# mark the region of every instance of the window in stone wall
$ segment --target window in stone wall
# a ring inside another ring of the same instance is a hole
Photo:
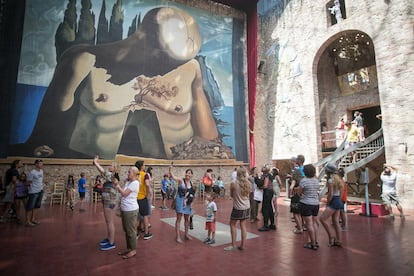
[[[347,18],[346,17],[345,0],[331,0],[326,4],[327,14],[328,12],[328,17],[331,23],[331,25],[334,25]]]

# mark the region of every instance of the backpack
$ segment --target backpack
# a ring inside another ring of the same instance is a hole
[[[256,184],[258,189],[263,189],[264,183],[264,181],[265,177],[264,179],[263,175],[260,177],[254,177],[255,184]]]
[[[202,181],[205,186],[211,186],[212,184],[212,179],[205,175],[205,177],[204,175]]]
[[[263,189],[265,180],[267,178],[269,178],[270,184],[272,183],[273,179],[272,175],[270,174],[265,174],[261,175],[261,177],[255,177],[255,182],[257,186],[259,189]]]

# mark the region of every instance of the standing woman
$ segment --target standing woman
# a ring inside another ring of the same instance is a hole
[[[117,174],[115,170],[115,164],[111,164],[108,168],[108,171],[105,171],[103,167],[98,163],[100,157],[96,156],[93,161],[93,163],[100,173],[104,183],[102,185],[102,194],[103,211],[106,225],[107,229],[107,236],[100,243],[100,250],[107,251],[115,248],[115,242],[114,244],[115,234],[115,225],[114,223],[115,209],[117,197],[117,193],[115,188],[113,185],[113,177]]]
[[[277,200],[280,196],[280,191],[282,184],[279,174],[279,170],[276,168],[272,168],[273,184],[273,190],[274,192],[272,201],[273,211],[274,209],[275,222],[277,225],[278,209],[278,205]]]
[[[188,234],[189,226],[189,218],[192,213],[191,204],[195,194],[195,191],[192,184],[191,179],[193,175],[193,171],[190,169],[185,170],[185,178],[180,179],[175,176],[172,171],[172,164],[169,168],[169,172],[172,178],[177,182],[178,186],[176,197],[176,221],[175,225],[176,235],[176,243],[183,243],[180,234],[180,225],[182,216],[184,215],[185,240],[191,240]]]
[[[250,203],[249,196],[251,189],[251,185],[247,177],[247,170],[243,167],[237,168],[237,176],[236,181],[232,182],[230,186],[230,195],[233,200],[233,207],[230,219],[230,224],[232,245],[223,249],[227,251],[238,250],[243,250],[245,247],[246,235],[247,237],[246,222],[249,218],[250,208]],[[237,233],[236,232],[236,225],[237,221],[240,221],[241,235],[241,242],[239,247],[237,247],[236,242]]]
[[[150,165],[146,170],[145,181],[149,180],[149,186],[151,187],[151,191],[153,188],[152,178],[153,172],[152,174],[153,169]],[[153,197],[152,193],[146,198],[148,199],[150,214],[150,216],[152,211],[151,211],[154,207]],[[149,224],[150,226],[150,223]]]
[[[262,231],[276,230],[276,227],[274,221],[274,212],[272,204],[273,196],[274,196],[273,181],[273,177],[271,173],[270,172],[270,167],[267,163],[262,169],[263,173],[262,177],[264,182],[263,189],[263,203],[262,207],[263,221],[263,226],[257,230]]]
[[[304,166],[303,172],[304,170],[305,177],[300,180],[299,186],[295,188],[300,196],[300,200],[299,205],[300,213],[305,222],[307,228],[307,232],[309,236],[309,243],[304,244],[304,248],[315,250],[317,250],[319,246],[317,240],[317,233],[318,225],[317,218],[319,211],[319,180],[315,177],[316,171],[315,167],[310,164]]]
[[[137,196],[139,188],[140,183],[137,179],[138,170],[135,166],[131,166],[128,171],[128,176],[127,181],[123,188],[119,186],[119,182],[115,180],[113,184],[116,189],[121,195],[121,206],[120,204],[122,223],[123,229],[125,233],[126,243],[126,250],[118,253],[124,259],[128,259],[136,255],[136,245],[137,247],[136,236],[137,236],[135,224],[137,220],[138,210]]]
[[[340,210],[344,208],[341,198],[344,188],[344,186],[340,176],[337,173],[337,167],[333,164],[326,164],[325,170],[327,174],[327,185],[328,189],[327,198],[327,206],[325,210],[321,215],[320,220],[329,237],[329,242],[328,246],[341,246],[340,235],[341,231],[339,222]],[[332,218],[332,223],[334,228],[333,232],[329,223],[328,222],[329,218]],[[332,233],[335,232],[335,235]]]

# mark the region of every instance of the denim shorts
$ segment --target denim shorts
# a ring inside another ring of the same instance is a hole
[[[334,210],[339,210],[344,209],[344,204],[341,199],[340,196],[333,196],[331,200],[328,205],[328,207]]]
[[[26,210],[29,211],[33,210],[34,209],[39,209],[41,206],[43,195],[43,189],[41,192],[29,194],[28,197],[28,201],[26,206]]]

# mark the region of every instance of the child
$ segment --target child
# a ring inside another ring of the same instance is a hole
[[[204,243],[209,244],[214,244],[215,242],[216,219],[217,206],[215,202],[214,201],[216,197],[216,193],[208,193],[206,197],[208,201],[208,203],[206,209],[206,220],[205,229],[208,230],[208,236],[204,241]]]
[[[82,207],[83,200],[85,199],[85,192],[86,192],[85,188],[87,187],[86,183],[85,174],[82,172],[80,175],[80,179],[78,181],[78,189],[80,201],[79,208],[80,213],[86,211]]]
[[[72,211],[74,210],[73,206],[74,196],[74,192],[75,182],[73,176],[74,175],[70,175],[69,174],[68,179],[66,186],[66,189],[68,197],[68,200],[69,206]]]
[[[193,201],[195,194],[195,190],[191,188],[192,189],[187,189],[186,194],[185,192],[184,208],[188,205],[192,205],[191,204]]]
[[[223,181],[221,176],[218,176],[217,180],[217,184],[220,190],[219,191],[219,195],[220,193],[221,197],[224,197],[225,195],[225,190]]]
[[[162,210],[166,210],[168,209],[166,205],[166,201],[169,194],[169,185],[168,174],[164,174],[163,179],[161,183],[162,183],[161,191],[162,199],[162,206],[159,208]]]

